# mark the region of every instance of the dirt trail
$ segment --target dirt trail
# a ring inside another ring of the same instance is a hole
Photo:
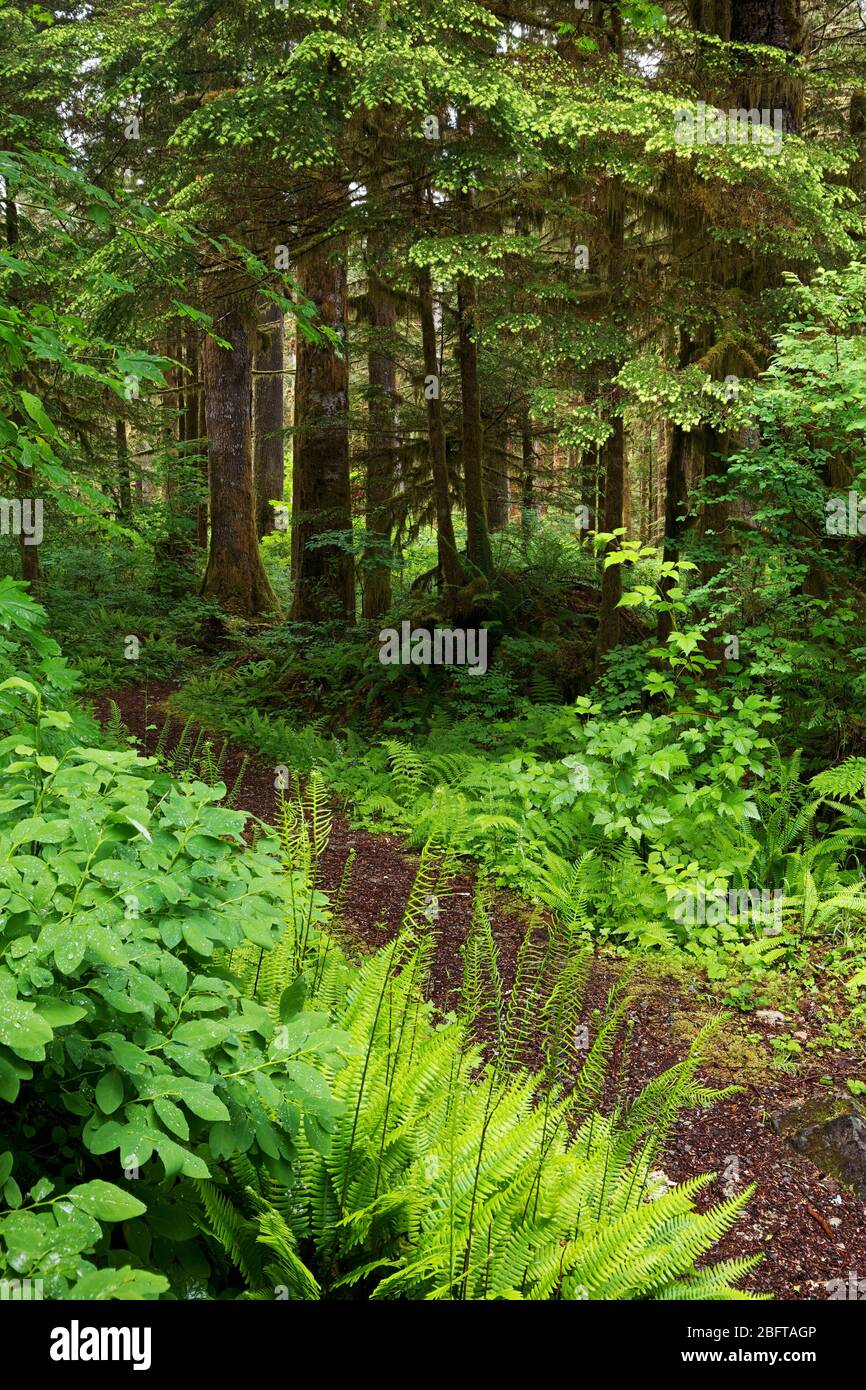
[[[719,1175],[701,1200],[708,1203],[743,1186],[756,1182],[757,1190],[741,1220],[716,1250],[721,1258],[763,1253],[764,1260],[749,1281],[751,1287],[788,1300],[824,1299],[866,1274],[866,1211],[862,1201],[794,1152],[766,1123],[767,1115],[819,1090],[818,1077],[833,1076],[842,1089],[857,1060],[851,1053],[821,1054],[810,1071],[744,1089],[742,1093],[706,1111],[692,1112],[679,1121],[666,1151],[663,1171],[674,1181],[710,1171]],[[351,829],[346,819],[335,817],[331,841],[323,860],[323,888],[333,893],[339,885],[348,852],[354,850],[354,864],[342,918],[349,930],[368,948],[384,944],[398,929],[419,860],[395,836]],[[695,1014],[707,1009],[697,981],[688,986],[643,980],[631,1011],[634,1025],[630,1047],[630,1080],[640,1085],[682,1057]],[[462,974],[461,946],[471,919],[475,877],[467,867],[440,902],[439,939],[432,971],[431,994],[443,1008],[453,1004]],[[163,704],[174,687],[164,684],[124,689],[96,701],[97,717],[106,719],[109,698],[116,700],[126,728],[138,737],[142,751],[152,752],[166,713]],[[491,920],[506,983],[528,920],[526,907],[501,894],[493,901]],[[274,820],[277,803],[274,767],[250,755],[236,804],[267,822]],[[601,1006],[612,976],[601,960],[590,984],[586,1010]],[[240,769],[245,751],[229,747],[223,766],[223,779],[230,788]],[[813,1036],[816,1030],[806,1018],[789,1019],[786,1025]],[[743,1031],[773,1033],[751,1015],[742,1027]],[[179,719],[172,724],[172,744],[183,726]],[[739,1079],[727,1073],[724,1085]]]

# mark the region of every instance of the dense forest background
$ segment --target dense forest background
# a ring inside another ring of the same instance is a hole
[[[0,1166],[0,1272],[39,1281],[50,1297],[727,1298],[771,1291],[795,1298],[843,1297],[866,1246],[862,1126],[866,791],[866,16],[857,0],[574,0],[294,0],[0,1],[0,285],[0,759],[0,1096],[14,1118]],[[715,1099],[714,1119],[677,1119]],[[721,1240],[720,1263],[695,1263]]]

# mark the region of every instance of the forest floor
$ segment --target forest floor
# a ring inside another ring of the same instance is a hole
[[[701,1195],[704,1206],[753,1182],[758,1186],[743,1215],[714,1252],[714,1258],[763,1254],[763,1260],[746,1285],[789,1301],[845,1297],[850,1279],[866,1278],[866,1210],[862,1200],[795,1151],[769,1124],[772,1114],[833,1089],[844,1092],[846,1079],[864,1062],[849,1050],[803,1052],[794,1075],[772,1070],[767,1060],[775,1024],[751,1014],[731,1016],[714,1045],[714,1053],[704,1071],[710,1084],[743,1086],[738,1094],[706,1110],[689,1111],[675,1127],[663,1156],[663,1173],[674,1182],[708,1171],[719,1175]],[[398,931],[419,860],[395,836],[351,828],[346,818],[335,817],[331,839],[322,862],[321,889],[333,893],[339,887],[347,855],[354,849],[355,859],[340,919],[364,950],[383,945]],[[699,1026],[719,1009],[698,974],[663,973],[647,957],[635,974],[628,1076],[630,1090],[638,1087],[681,1059]],[[437,947],[431,974],[431,997],[444,1009],[454,1004],[462,978],[461,948],[472,916],[474,874],[468,864],[440,900]],[[165,703],[174,685],[123,688],[94,702],[98,718],[107,719],[109,699],[116,701],[124,723],[143,753],[152,752],[166,714]],[[489,912],[504,979],[508,985],[530,913],[528,905],[505,893],[494,895]],[[271,824],[278,808],[274,769],[251,751],[235,805]],[[589,984],[584,1015],[601,1006],[622,962],[599,954]],[[785,1014],[785,1025],[806,1043],[826,1026],[813,999]],[[221,775],[231,788],[247,749],[228,748]],[[175,741],[184,721],[178,719],[171,733]],[[765,1034],[765,1046],[755,1045],[755,1035]]]

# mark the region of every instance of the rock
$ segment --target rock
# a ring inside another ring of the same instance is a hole
[[[646,1200],[654,1201],[665,1195],[677,1185],[662,1169],[654,1169],[649,1172],[646,1194]]]
[[[756,1010],[755,1017],[760,1022],[773,1026],[778,1026],[786,1022],[786,1016],[781,1012],[769,1009]]]
[[[854,1097],[830,1093],[780,1111],[770,1119],[775,1131],[823,1172],[831,1175],[862,1198],[866,1198],[866,1117]]]

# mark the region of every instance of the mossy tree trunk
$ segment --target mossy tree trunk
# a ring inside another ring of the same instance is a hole
[[[702,471],[708,443],[707,429],[700,425],[693,431],[685,429],[679,422],[673,422],[670,431],[670,444],[667,456],[665,482],[663,554],[665,560],[674,563],[679,561],[686,530],[686,513],[688,509],[688,482],[690,462],[699,461],[698,472]],[[695,344],[686,331],[681,329],[678,363],[680,369],[684,369],[693,359]],[[673,617],[669,611],[661,611],[658,618],[657,632],[659,643],[665,643],[673,628]],[[675,581],[662,579],[661,593],[668,598]]]
[[[226,348],[207,335],[202,344],[202,367],[210,479],[210,550],[201,593],[218,600],[227,611],[250,617],[279,607],[261,562],[255,523],[255,503],[250,415],[252,376],[251,334],[254,328],[254,298],[247,288],[235,285],[231,272],[211,272],[209,303],[216,333],[229,344]]]
[[[118,417],[115,422],[115,435],[118,477],[118,494],[119,500],[118,519],[127,524],[132,519],[132,493],[128,445],[127,438],[126,423],[123,418]]]
[[[485,423],[484,432],[485,494],[488,528],[491,533],[507,526],[510,512],[509,439],[506,422],[501,419]]]
[[[624,425],[621,410],[621,392],[615,385],[610,392],[610,417],[611,433],[602,447],[602,464],[604,484],[603,531],[612,533],[623,526],[626,464]],[[608,188],[607,226],[609,251],[608,280],[612,310],[615,316],[619,316],[623,280],[625,207],[623,190],[620,177],[613,177]],[[622,568],[619,563],[602,569],[601,592],[596,643],[596,659],[599,664],[602,657],[619,643],[621,630],[619,603],[622,596]],[[606,376],[614,376],[621,366],[619,361],[611,361],[606,366]],[[605,555],[619,548],[619,542],[615,540],[608,543]]]
[[[800,0],[704,0],[696,0],[692,8],[696,28],[733,43],[765,46],[781,50],[795,61],[804,40]],[[723,100],[737,109],[768,111],[774,126],[776,110],[780,112],[783,133],[799,134],[802,123],[803,89],[801,76],[793,61],[787,69],[770,64],[759,55],[742,54],[729,93],[711,95],[714,101]],[[722,554],[730,547],[730,508],[723,498],[730,456],[740,448],[743,442],[737,432],[706,428],[704,432],[704,476],[707,488],[700,529],[717,551],[717,558],[704,560],[700,568],[705,583],[720,571]],[[720,281],[720,292],[756,302],[769,286],[779,281],[782,267],[763,257],[753,256],[707,271]],[[723,376],[745,371],[751,375],[755,370],[723,355],[719,369]]]
[[[372,335],[368,359],[368,436],[365,481],[365,511],[366,531],[386,551],[391,544],[391,524],[390,515],[397,475],[398,443],[396,428],[397,369],[390,343],[396,328],[397,303],[387,284],[380,277],[377,267],[377,245],[369,246],[368,286],[366,300],[367,321]],[[366,572],[363,599],[363,616],[371,621],[383,615],[391,605],[391,570],[381,553],[372,557]]]
[[[317,324],[334,331],[343,343],[341,351],[328,342],[312,342],[300,333],[297,340],[293,448],[293,562],[294,594],[292,617],[310,622],[331,619],[354,623],[354,568],[352,554],[339,544],[309,545],[325,533],[342,532],[347,545],[352,531],[348,418],[347,299],[346,273],[347,237],[341,234],[321,241],[298,259],[297,276],[302,293],[318,308]]]
[[[22,579],[32,592],[39,580],[39,563],[37,546],[27,544],[23,526],[19,538],[19,550]],[[7,247],[14,252],[19,242],[19,225],[18,206],[7,185],[5,203],[5,223]],[[15,486],[20,499],[33,496],[36,484],[35,469],[22,466],[14,470]],[[14,280],[8,296],[13,304],[18,296],[17,284]],[[21,385],[20,373],[16,370],[12,374],[12,384],[17,387]],[[14,425],[23,425],[23,419],[13,410],[11,418]]]
[[[284,460],[283,315],[278,306],[269,301],[264,307],[259,324],[257,347],[254,362],[253,385],[254,474],[256,498],[256,527],[259,538],[273,532],[275,520],[273,502],[282,502],[284,487]]]
[[[206,549],[208,545],[209,507],[210,484],[206,412],[206,395],[203,377],[203,361],[202,348],[200,343],[198,360],[199,382],[199,390],[197,395],[198,413],[197,434],[201,476],[203,486],[197,510],[196,525],[197,543],[201,549]]]
[[[458,316],[462,417],[462,446],[467,535],[467,553],[470,564],[489,578],[493,569],[483,478],[483,442],[477,335],[477,318],[478,306],[476,281],[461,275],[458,285]]]
[[[436,333],[431,274],[426,267],[419,276],[419,292],[428,430],[436,508],[439,564],[443,586],[446,592],[458,588],[463,582],[463,572],[456,546],[452,515],[446,453],[446,436],[440,389],[440,371],[437,350]]]

